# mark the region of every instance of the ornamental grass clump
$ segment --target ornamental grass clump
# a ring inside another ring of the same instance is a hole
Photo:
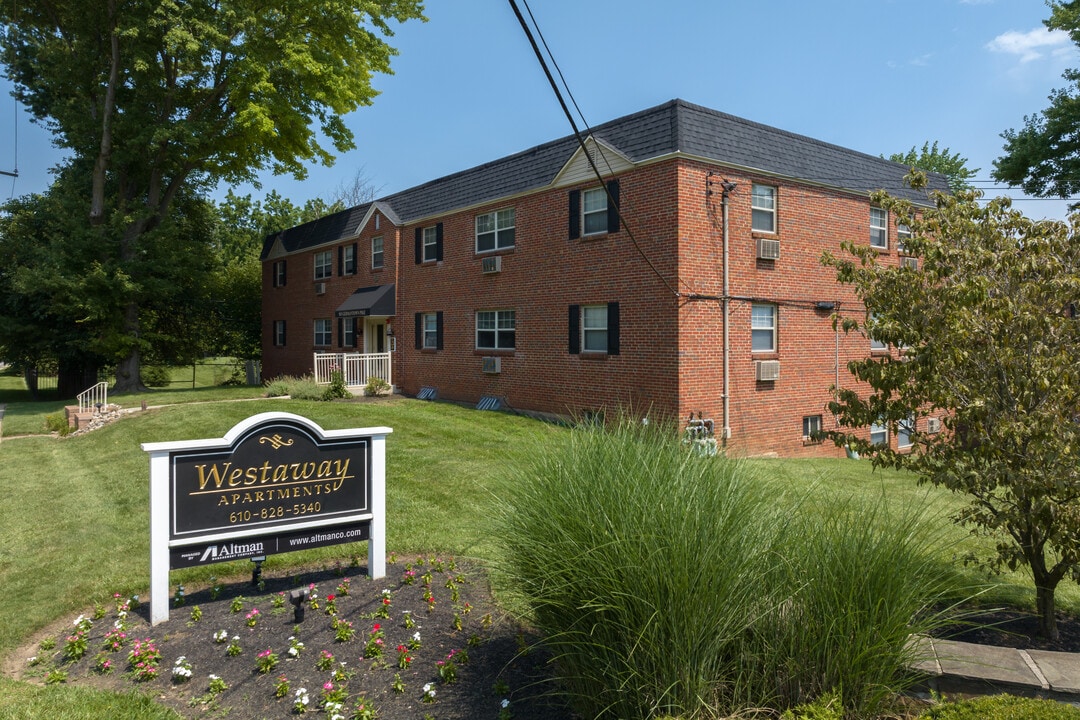
[[[736,460],[690,454],[672,426],[623,420],[606,427],[579,427],[564,444],[537,446],[518,480],[519,491],[501,507],[499,532],[507,544],[507,573],[523,595],[551,653],[561,690],[578,715],[597,718],[698,717],[726,716],[750,708],[786,709],[830,690],[840,690],[851,714],[871,715],[890,688],[898,688],[912,619],[939,598],[944,578],[937,565],[925,559],[926,540],[916,521],[863,515],[857,507],[815,516],[804,496],[768,483]]]

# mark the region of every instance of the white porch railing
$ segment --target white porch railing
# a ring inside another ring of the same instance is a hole
[[[108,405],[107,396],[108,382],[99,382],[90,388],[77,395],[80,413],[85,412],[91,408],[97,410]]]
[[[330,384],[331,372],[340,371],[344,373],[346,387],[360,387],[367,384],[370,377],[378,377],[392,387],[391,360],[391,353],[373,353],[369,354],[353,353],[314,353],[314,376],[317,384]]]

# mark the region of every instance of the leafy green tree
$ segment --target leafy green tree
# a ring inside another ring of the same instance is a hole
[[[1068,222],[1031,220],[1011,208],[1008,198],[993,199],[981,206],[976,191],[953,195],[935,194],[936,207],[915,212],[909,203],[880,195],[873,198],[913,229],[904,250],[918,258],[918,269],[880,263],[870,247],[845,242],[843,258],[826,254],[823,262],[836,268],[839,282],[852,286],[863,306],[841,320],[845,331],[860,331],[893,348],[888,355],[874,355],[848,364],[860,386],[839,390],[829,409],[837,415],[841,428],[832,438],[872,457],[875,465],[911,469],[920,478],[966,496],[970,502],[954,517],[960,524],[996,540],[996,554],[979,559],[995,570],[1026,566],[1033,576],[1041,633],[1056,639],[1055,590],[1062,579],[1080,580],[1080,324],[1075,308],[1080,299],[1080,215]],[[870,443],[857,429],[880,422],[912,439],[910,452]],[[927,417],[943,419],[942,431],[931,434]]]
[[[1062,76],[1070,84],[1067,88],[1054,90],[1049,97],[1050,105],[1040,113],[1025,117],[1025,126],[1018,131],[1011,128],[1003,133],[1005,154],[994,162],[993,178],[997,181],[1020,187],[1029,195],[1066,198],[1080,191],[1080,70],[1067,69]],[[1074,43],[1080,45],[1080,2],[1073,0],[1069,2],[1047,2],[1051,9],[1051,17],[1043,22],[1049,30],[1067,31]]]
[[[207,279],[207,297],[201,315],[206,325],[205,337],[214,339],[210,351],[216,354],[248,359],[258,357],[261,351],[261,288],[262,266],[259,260],[264,238],[268,235],[320,217],[343,208],[339,204],[329,205],[318,199],[310,200],[301,208],[272,190],[262,201],[252,199],[250,195],[238,196],[230,190],[224,201],[218,205],[214,236],[220,262],[215,270]]]
[[[321,136],[339,153],[355,147],[341,116],[371,102],[376,93],[371,84],[372,73],[389,71],[394,49],[383,39],[393,35],[389,22],[422,17],[420,0],[304,0],[276,3],[223,0],[213,3],[146,0],[87,2],[83,0],[29,0],[0,8],[6,38],[0,56],[18,97],[83,169],[90,183],[78,216],[95,233],[98,245],[111,248],[116,267],[109,304],[97,310],[116,314],[127,340],[107,349],[117,364],[117,388],[139,388],[140,353],[145,347],[141,299],[148,295],[137,267],[155,229],[168,220],[173,205],[185,192],[196,194],[215,182],[254,181],[258,172],[267,169],[304,178],[308,161],[333,162]]]
[[[906,153],[894,153],[886,159],[907,165],[913,169],[932,172],[937,172],[947,176],[950,188],[953,193],[974,189],[970,182],[979,169],[972,170],[967,167],[967,158],[961,157],[959,153],[950,153],[949,148],[939,149],[937,140],[932,145],[927,141],[919,151],[914,146]]]
[[[187,362],[199,349],[201,315],[197,310],[206,289],[203,280],[212,270],[216,257],[212,252],[210,232],[214,218],[211,205],[184,192],[173,204],[169,217],[149,232],[138,256],[121,264],[115,246],[82,219],[87,182],[77,163],[62,169],[47,193],[20,198],[5,205],[0,222],[0,354],[27,367],[52,358],[60,364],[60,392],[67,398],[96,381],[97,372],[136,341],[140,352],[160,362]],[[126,332],[122,318],[127,297],[135,297],[142,310],[141,334],[134,338]]]

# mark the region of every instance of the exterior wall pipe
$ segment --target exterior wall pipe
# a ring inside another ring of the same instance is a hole
[[[729,190],[734,189],[735,185],[724,180],[722,187],[722,304],[723,326],[722,353],[722,369],[723,379],[722,402],[722,441],[725,448],[731,435],[731,431],[729,419],[730,391],[729,369],[730,365],[729,312],[729,237],[728,204]]]

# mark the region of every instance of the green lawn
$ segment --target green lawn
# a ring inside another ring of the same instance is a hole
[[[510,470],[536,443],[559,439],[566,428],[504,413],[482,412],[449,404],[393,398],[382,401],[328,403],[267,399],[220,403],[204,401],[251,397],[259,388],[159,392],[117,399],[127,407],[186,401],[130,415],[94,433],[57,440],[51,437],[13,438],[0,441],[0,524],[5,542],[0,543],[0,584],[7,600],[0,606],[0,654],[10,653],[36,631],[58,618],[76,615],[94,602],[118,593],[148,593],[148,458],[140,443],[220,437],[240,420],[263,411],[284,411],[306,416],[327,429],[386,425],[394,429],[387,442],[387,548],[394,551],[451,553],[487,561],[499,558],[500,544],[486,524],[492,499],[514,492]],[[957,501],[942,490],[917,486],[913,478],[893,471],[872,472],[866,460],[752,460],[747,463],[775,484],[778,492],[815,486],[811,499],[826,512],[833,499],[886,495],[890,504],[906,507],[918,502],[942,517]],[[249,573],[247,562],[173,572],[170,579],[196,588],[212,574]],[[8,437],[13,408],[16,427],[33,424],[53,406],[9,401],[3,436]],[[270,557],[266,569],[341,555],[341,548]],[[1030,590],[1021,576],[1010,575],[993,595],[1032,603]],[[3,696],[40,700],[51,695],[7,681],[0,681],[0,714],[6,717]],[[1080,608],[1080,596],[1075,585],[1063,585],[1058,594],[1063,608],[1075,612]],[[958,544],[942,551],[957,557],[973,544],[960,529],[951,530]],[[72,696],[65,703],[81,703]]]

